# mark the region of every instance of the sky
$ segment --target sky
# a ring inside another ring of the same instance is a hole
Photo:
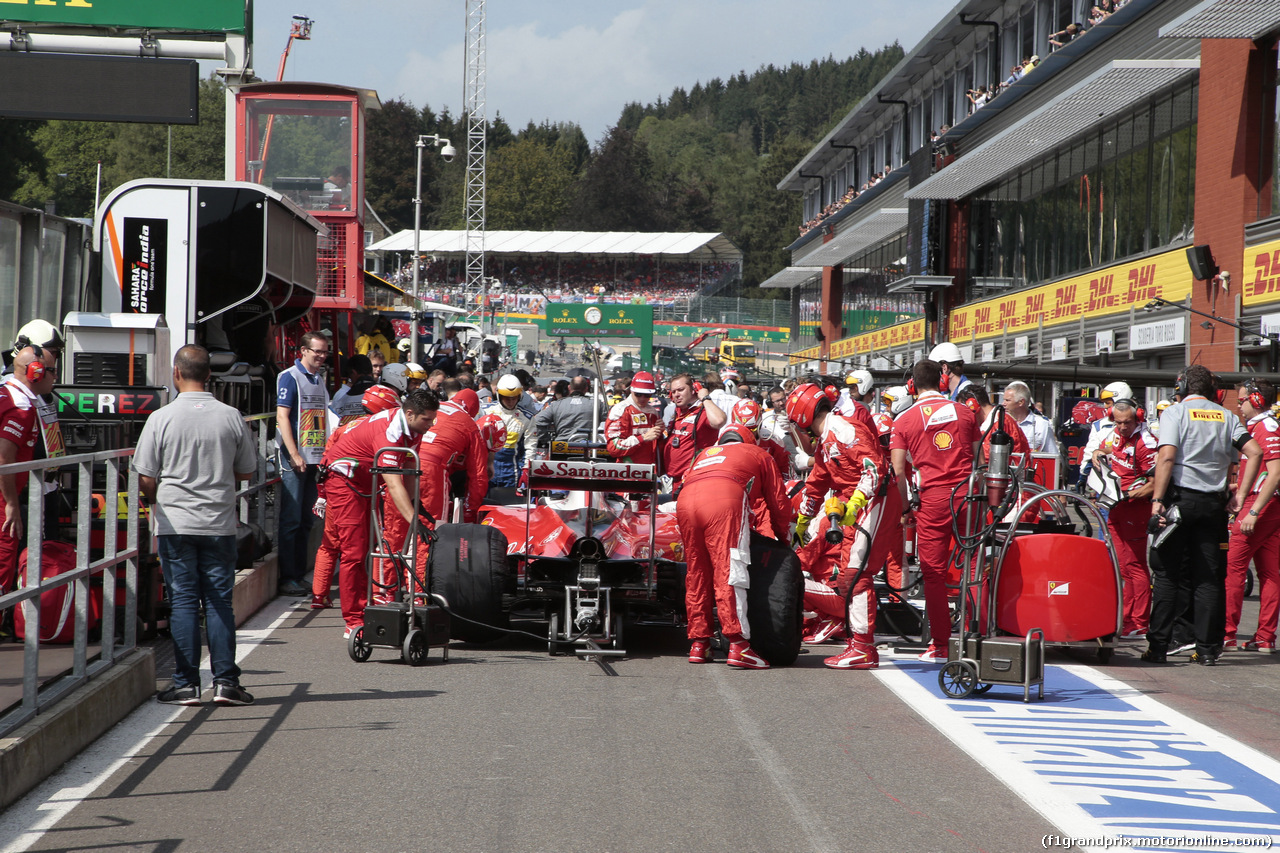
[[[871,52],[896,40],[908,51],[953,7],[955,0],[581,0],[487,0],[486,7],[487,75],[487,118],[500,115],[517,131],[531,121],[576,122],[595,144],[617,120],[625,103],[665,99],[674,87],[753,71],[765,64],[784,65],[826,57],[847,58],[865,46]],[[254,0],[255,71],[261,79],[273,79],[295,14],[314,20],[310,42],[295,42],[285,73],[286,80],[323,82],[376,89],[383,101],[402,97],[417,107],[448,108],[455,116],[462,109],[466,3],[456,0]]]

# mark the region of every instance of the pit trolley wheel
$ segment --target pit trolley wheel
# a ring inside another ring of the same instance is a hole
[[[372,645],[365,640],[364,633],[364,626],[362,625],[353,630],[348,638],[348,653],[352,660],[359,663],[362,663],[368,660],[372,652]]]
[[[558,640],[559,634],[559,626],[560,618],[558,613],[552,613],[549,620],[548,635],[548,651],[550,656],[558,656],[562,654]]]
[[[417,667],[425,664],[428,656],[428,647],[425,634],[422,630],[416,628],[411,630],[405,638],[402,648],[402,660],[409,666]]]
[[[948,698],[959,699],[966,698],[975,692],[979,684],[976,667],[970,662],[966,660],[948,661],[939,673],[938,679],[941,690]]]
[[[612,618],[612,626],[611,630],[612,638],[611,648],[615,649],[619,649],[623,648],[623,613],[615,613]]]

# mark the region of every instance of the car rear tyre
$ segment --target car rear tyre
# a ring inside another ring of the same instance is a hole
[[[432,592],[442,596],[454,618],[450,620],[452,637],[467,642],[484,642],[503,635],[508,623],[508,616],[502,609],[502,597],[508,581],[507,538],[493,526],[470,524],[442,524],[437,527],[436,551],[432,566]]]
[[[748,620],[751,632],[750,641],[752,648],[773,666],[786,666],[794,663],[800,653],[803,624],[803,580],[799,560],[794,551],[787,545],[753,531],[751,537],[750,587],[748,591]]]

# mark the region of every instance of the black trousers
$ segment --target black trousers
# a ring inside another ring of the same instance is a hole
[[[1154,652],[1167,652],[1171,643],[1175,620],[1191,608],[1197,653],[1215,657],[1222,651],[1225,626],[1225,578],[1228,519],[1224,496],[1182,491],[1174,502],[1182,516],[1178,527],[1152,554],[1151,566],[1153,579],[1152,608],[1148,641]]]

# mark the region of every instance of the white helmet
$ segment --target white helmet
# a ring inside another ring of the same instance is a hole
[[[864,369],[857,369],[848,374],[846,378],[846,384],[850,386],[855,386],[858,394],[863,395],[867,394],[873,386],[873,378],[870,372]]]
[[[407,369],[405,365],[400,363],[385,365],[382,372],[380,382],[384,384],[396,389],[402,395],[408,393],[408,380]]]
[[[936,345],[931,351],[929,355],[929,359],[936,362],[959,363],[964,361],[957,346],[950,342],[943,342]]]
[[[886,405],[891,415],[896,416],[911,406],[914,401],[905,386],[894,386],[884,390],[881,395],[881,399]]]
[[[1122,381],[1116,381],[1109,384],[1104,387],[1100,395],[1103,400],[1128,399],[1133,399],[1133,393],[1129,385]]]
[[[20,349],[30,346],[61,348],[65,346],[63,338],[58,329],[52,324],[44,320],[36,319],[25,324],[18,330],[14,345],[15,355]]]
[[[524,391],[523,386],[518,377],[512,374],[506,374],[499,379],[496,386],[497,393],[501,396],[513,397],[517,397],[522,395]]]

